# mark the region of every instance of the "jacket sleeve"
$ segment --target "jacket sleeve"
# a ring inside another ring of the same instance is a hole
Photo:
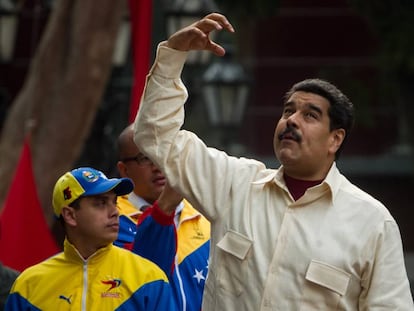
[[[359,301],[359,310],[414,310],[414,305],[406,272],[404,262],[402,243],[398,226],[394,220],[387,220],[379,227],[377,232],[373,232],[373,243],[375,247],[374,257],[371,263],[363,275],[361,280],[362,290]]]
[[[32,304],[26,299],[17,292],[14,292],[9,295],[6,301],[5,308],[4,306],[4,311],[17,311],[21,310],[28,311],[40,311],[40,309],[36,307]]]
[[[120,215],[119,220],[119,230],[117,239],[113,244],[120,247],[130,250],[133,244],[136,231],[137,224],[133,222],[130,218],[125,215]]]
[[[172,299],[172,291],[169,283],[161,281],[157,281],[158,284],[155,293],[149,293],[148,296],[147,304],[143,310],[152,310],[150,311],[167,310],[178,311],[178,308],[176,304],[174,299]]]
[[[147,156],[163,171],[172,187],[179,190],[186,199],[209,220],[212,221],[227,213],[226,209],[231,201],[234,194],[248,193],[249,182],[259,169],[263,169],[264,165],[253,160],[241,159],[229,156],[225,152],[212,148],[207,147],[194,133],[181,129],[184,122],[184,105],[188,96],[187,91],[180,78],[181,71],[187,54],[181,51],[177,51],[160,45],[157,51],[157,56],[148,76],[137,116],[134,125],[134,140],[140,150]]]
[[[139,220],[132,250],[135,253],[156,263],[164,272],[171,281],[172,276],[175,264],[175,257],[177,249],[177,237],[174,222],[174,213],[170,216],[167,215],[160,210],[156,202],[153,207],[147,209]]]
[[[178,308],[175,302],[172,298],[172,294],[170,284],[165,280],[156,280],[146,284],[138,289],[132,296],[119,307],[115,311],[156,311],[160,310],[177,311]]]

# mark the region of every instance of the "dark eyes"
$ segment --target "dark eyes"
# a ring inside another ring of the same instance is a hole
[[[97,204],[103,206],[107,204],[108,200],[104,198],[100,199],[97,201]]]
[[[294,113],[293,109],[289,108],[285,108],[283,111],[283,115],[285,116],[289,116]]]
[[[311,118],[316,119],[318,118],[318,114],[312,111],[307,111],[309,112],[304,112],[303,114],[305,118]],[[284,117],[288,117],[295,113],[295,111],[294,110],[290,108],[286,108],[285,110],[284,108],[283,115]]]
[[[116,206],[117,202],[117,197],[113,198],[115,199],[103,197],[101,198],[96,198],[93,202],[95,206],[104,207],[108,206],[106,205],[111,205],[115,204]]]
[[[304,116],[316,119],[318,118],[318,115],[316,113],[312,112],[308,112],[304,114],[306,115]]]

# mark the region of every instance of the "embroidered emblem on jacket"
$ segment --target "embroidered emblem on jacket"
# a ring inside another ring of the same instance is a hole
[[[110,289],[109,287],[108,291],[112,289],[120,286],[121,284],[121,280],[119,279],[112,279],[110,280],[104,281],[100,281],[104,284],[110,285]]]
[[[200,228],[198,223],[194,223],[193,225],[194,235],[193,234],[192,239],[195,239],[204,240],[205,238],[204,234]]]
[[[120,287],[121,283],[122,283],[120,279],[117,279],[113,278],[111,279],[102,281],[100,282],[106,285],[109,285],[109,287],[106,291],[101,293],[101,297],[118,298],[122,297],[121,296],[120,292],[112,291],[111,291],[112,289]]]

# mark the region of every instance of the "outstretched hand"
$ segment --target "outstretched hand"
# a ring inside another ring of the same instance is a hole
[[[218,13],[211,13],[200,20],[182,29],[171,35],[166,44],[167,47],[181,51],[200,50],[208,50],[218,56],[223,56],[225,52],[224,48],[218,44],[212,41],[209,35],[213,31],[217,31],[226,30],[230,32],[234,32],[234,29],[225,16]]]

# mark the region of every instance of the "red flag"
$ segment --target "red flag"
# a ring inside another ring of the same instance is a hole
[[[131,21],[132,39],[133,81],[131,95],[129,119],[129,123],[133,122],[138,110],[141,96],[145,83],[146,76],[148,72],[150,59],[151,45],[152,17],[152,0],[129,0],[130,17]]]
[[[59,252],[58,246],[51,233],[44,216],[37,193],[33,173],[30,148],[28,141],[25,140],[19,162],[8,194],[5,201],[4,207],[0,216],[0,260],[3,264],[19,271],[23,271],[27,267],[35,264]]]

